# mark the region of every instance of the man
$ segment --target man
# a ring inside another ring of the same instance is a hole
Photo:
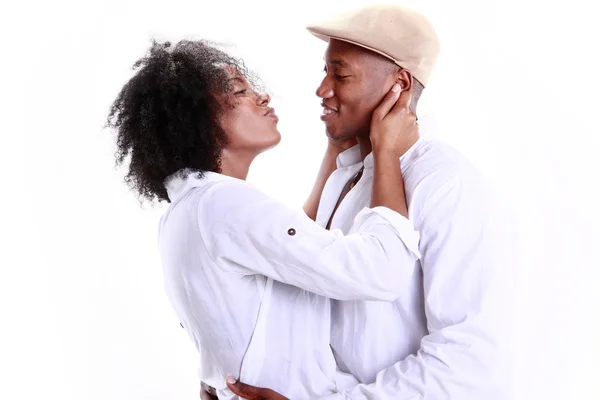
[[[355,376],[362,384],[333,395],[327,399],[428,399],[487,400],[508,398],[508,384],[505,379],[506,353],[501,344],[505,305],[503,299],[506,266],[500,259],[502,231],[495,197],[475,168],[457,152],[448,146],[422,138],[400,159],[409,209],[409,216],[421,236],[419,247],[423,258],[416,264],[409,291],[392,303],[357,301],[333,302],[331,344],[340,369]],[[325,57],[327,74],[317,91],[324,108],[322,117],[330,139],[346,140],[356,137],[359,144],[341,154],[337,161],[337,169],[329,178],[323,190],[316,219],[321,225],[347,232],[355,215],[369,203],[373,172],[373,161],[369,139],[369,122],[373,111],[385,93],[386,87],[398,82],[403,90],[412,90],[412,107],[416,108],[421,92],[427,85],[439,48],[435,30],[424,17],[408,9],[394,6],[372,6],[345,14],[333,20],[308,26],[308,30],[316,36],[329,42]],[[228,385],[237,394],[248,399],[283,398],[269,389],[255,388],[232,380]]]

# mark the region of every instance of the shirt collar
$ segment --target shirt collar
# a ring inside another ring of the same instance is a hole
[[[361,154],[360,147],[358,144],[346,150],[339,154],[336,161],[338,169],[345,168],[356,164],[361,162]]]
[[[400,162],[406,162],[411,163],[411,155],[424,141],[424,139],[432,129],[431,128],[435,124],[435,119],[428,115],[419,118],[419,124],[420,138],[416,141],[414,145],[410,147],[408,151],[400,157]],[[364,162],[364,168],[372,168],[374,160],[373,159],[373,153],[371,152],[365,157]],[[405,168],[406,164],[402,167]]]
[[[211,182],[230,179],[236,179],[221,174],[207,171],[200,173],[199,171],[188,169],[182,169],[166,178],[164,182],[164,185],[167,191],[168,196],[171,203],[175,202],[193,188],[199,187]]]
[[[414,152],[416,148],[418,148],[423,141],[423,138],[419,138],[409,149],[409,150],[400,157],[400,161],[401,163],[406,159],[410,159],[410,155]],[[364,162],[364,166],[366,169],[373,168],[374,160],[373,152],[370,152],[365,158]]]
[[[336,161],[338,169],[351,166],[361,162],[361,153],[359,144],[352,147],[339,154]],[[423,142],[422,136],[427,134],[427,132],[431,130],[430,126],[434,126],[435,119],[428,115],[419,118],[421,138],[399,159],[401,161],[409,158],[411,153]],[[365,168],[373,168],[373,154],[371,151],[365,158],[363,164]]]

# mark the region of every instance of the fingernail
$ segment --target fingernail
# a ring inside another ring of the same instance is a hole
[[[233,377],[229,376],[226,378],[226,382],[230,384],[235,384],[237,381]]]
[[[399,92],[400,88],[400,85],[396,83],[396,85],[395,83],[391,90],[395,93]]]

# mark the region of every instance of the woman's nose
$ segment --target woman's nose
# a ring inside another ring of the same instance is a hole
[[[271,97],[266,93],[257,93],[257,104],[261,106],[266,106],[270,103],[271,99]]]

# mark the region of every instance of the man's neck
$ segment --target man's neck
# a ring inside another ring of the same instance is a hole
[[[372,151],[372,144],[369,136],[365,136],[367,137],[357,137],[358,143],[360,147],[361,154],[361,158],[364,162],[364,160]]]
[[[361,158],[364,162],[364,160],[372,151],[372,145],[369,134],[365,135],[367,136],[357,136],[357,140],[360,147],[361,153]],[[416,114],[417,102],[413,102],[410,107],[412,112]]]

